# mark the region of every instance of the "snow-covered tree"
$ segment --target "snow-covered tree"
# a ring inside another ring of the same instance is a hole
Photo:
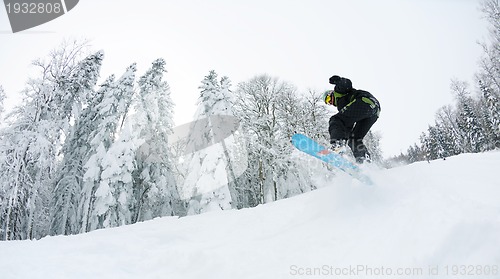
[[[260,75],[238,85],[236,109],[238,117],[242,119],[249,157],[248,168],[243,178],[248,182],[239,185],[246,188],[248,193],[254,194],[259,203],[265,203],[297,194],[311,189],[311,183],[306,183],[298,170],[300,163],[292,159],[291,155],[294,150],[290,143],[290,139],[293,133],[308,130],[315,134],[320,134],[318,126],[322,126],[326,131],[327,127],[322,125],[327,118],[320,109],[313,109],[317,106],[315,101],[305,101],[297,92],[293,85],[267,75]],[[314,122],[313,126],[304,124]],[[252,196],[250,200],[255,200]]]
[[[490,24],[490,42],[481,43],[484,53],[480,61],[480,71],[476,73],[477,91],[475,95],[470,92],[466,83],[458,81],[452,81],[451,88],[457,102],[456,107],[446,106],[438,112],[435,126],[431,126],[428,131],[433,133],[425,134],[421,137],[422,147],[419,151],[415,148],[407,151],[414,153],[415,160],[423,159],[417,153],[427,153],[427,159],[441,157],[435,152],[429,152],[433,150],[439,150],[444,155],[454,155],[464,152],[480,152],[500,147],[500,11],[499,0],[484,0],[482,4],[482,10]],[[439,149],[432,143],[440,142]]]
[[[200,213],[215,210],[223,210],[238,207],[238,194],[236,193],[238,172],[237,165],[238,156],[234,156],[240,142],[234,137],[236,130],[236,123],[233,110],[233,94],[230,89],[230,80],[226,77],[222,77],[219,82],[216,71],[210,71],[208,75],[204,78],[200,87],[201,92],[198,101],[198,108],[195,114],[196,126],[191,129],[187,139],[187,146],[201,146],[201,150],[193,149],[191,153],[186,155],[184,161],[184,168],[185,178],[181,187],[185,197],[190,199],[189,214]]]
[[[443,134],[439,132],[441,131],[440,130],[438,126],[429,126],[428,131],[427,139],[426,142],[426,146],[428,151],[429,157],[431,160],[439,158],[446,158],[446,154],[444,146]]]
[[[93,209],[97,187],[101,180],[100,174],[105,170],[102,164],[103,158],[107,158],[106,152],[114,141],[121,121],[129,105],[134,92],[133,87],[136,67],[134,63],[118,81],[114,81],[114,75],[110,76],[100,87],[97,91],[90,89],[84,101],[85,107],[73,124],[71,132],[65,142],[62,152],[64,156],[59,168],[54,197],[51,232],[53,234],[70,234],[82,232],[97,228],[99,223],[96,216],[93,220],[90,215],[95,212]]]
[[[88,230],[126,225],[133,222],[136,206],[136,201],[133,194],[134,188],[133,173],[136,168],[135,156],[139,146],[143,143],[132,130],[130,125],[125,125],[117,141],[113,143],[107,152],[103,150],[101,145],[96,155],[103,154],[102,160],[99,160],[100,170],[99,182],[95,189],[94,200],[89,218]],[[91,171],[92,166],[87,165]],[[89,163],[94,161],[90,160]]]
[[[275,78],[266,75],[262,75],[254,78],[247,82],[240,83],[238,86],[238,97],[239,103],[237,104],[243,124],[245,128],[248,145],[249,155],[249,167],[255,170],[254,172],[257,176],[255,180],[258,189],[259,203],[265,203],[273,201],[277,199],[277,182],[275,178],[274,165],[277,156],[281,156],[274,147],[277,142],[278,124],[276,112],[279,98],[287,95],[287,86]]]
[[[486,146],[483,147],[484,151],[496,148],[500,148],[500,11],[499,1],[495,0],[487,0],[483,2],[482,9],[491,26],[490,31],[490,44],[482,43],[484,54],[480,61],[480,71],[476,74],[480,95],[481,116],[486,139]]]
[[[134,88],[136,65],[131,64],[121,78],[114,82],[109,78],[110,83],[101,86],[102,99],[90,109],[95,112],[94,122],[95,128],[87,133],[89,147],[88,158],[83,167],[85,172],[84,177],[83,194],[80,202],[83,226],[80,231],[88,231],[101,228],[112,227],[131,223],[132,214],[128,205],[132,199],[132,179],[133,163],[129,157],[136,151],[135,147],[125,146],[130,139],[128,131],[118,142],[114,140],[118,137],[119,129],[134,95]]]
[[[452,90],[456,95],[458,103],[457,104],[457,124],[460,134],[461,146],[464,152],[477,152],[481,151],[481,146],[485,144],[485,139],[479,120],[477,112],[475,109],[474,99],[470,95],[467,89],[467,83],[455,81],[452,84]]]
[[[303,101],[302,110],[299,114],[301,116],[300,121],[300,129],[296,132],[302,132],[312,138],[321,142],[328,143],[323,141],[326,139],[329,139],[328,124],[329,119],[333,113],[329,110],[328,106],[324,105],[324,101],[322,98],[322,94],[315,91],[310,90]]]
[[[382,149],[381,151],[380,142],[382,137],[380,133],[379,132],[375,132],[369,131],[365,138],[364,137],[364,142],[369,152],[373,163],[382,164],[383,160]]]
[[[69,135],[62,149],[63,158],[59,166],[58,174],[55,182],[54,197],[52,207],[51,230],[51,234],[72,234],[79,233],[83,226],[82,213],[79,207],[82,197],[84,186],[84,178],[85,170],[84,166],[92,154],[91,140],[90,135],[96,131],[101,119],[95,109],[102,101],[114,82],[114,76],[110,76],[100,87],[99,91],[87,95],[88,106],[81,112],[79,117],[75,122]]]
[[[451,156],[459,154],[462,152],[459,139],[460,137],[460,131],[457,123],[457,119],[456,112],[452,106],[444,106],[437,112],[436,117],[436,125],[441,135],[444,152],[444,156]]]
[[[137,168],[134,174],[134,195],[137,205],[135,220],[140,221],[160,216],[182,214],[184,210],[176,185],[172,163],[173,157],[169,149],[168,135],[172,134],[173,124],[173,103],[171,99],[168,83],[164,81],[165,63],[164,59],[157,59],[152,63],[152,67],[138,80],[139,92],[135,106],[136,113],[134,123],[134,130],[144,142],[140,148],[136,159]]]
[[[39,78],[29,80],[24,91],[24,103],[13,111],[9,118],[11,122],[8,128],[2,130],[0,152],[0,191],[4,197],[0,207],[0,220],[3,225],[2,234],[2,239],[15,239],[38,238],[48,233],[49,215],[49,203],[52,194],[53,182],[57,160],[57,153],[60,149],[61,135],[66,134],[71,120],[78,112],[79,106],[78,101],[81,96],[85,96],[87,91],[94,86],[97,79],[102,59],[102,54],[91,55],[78,64],[74,60],[81,49],[77,47],[73,48],[67,48],[63,47],[51,54],[51,58],[47,63],[40,60],[33,62],[41,71]]]
[[[414,146],[410,146],[407,152],[408,160],[409,163],[412,163],[425,160],[425,152],[422,147],[421,147],[416,144],[412,145]]]

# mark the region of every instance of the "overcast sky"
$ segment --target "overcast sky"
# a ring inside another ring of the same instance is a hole
[[[0,8],[0,83],[7,92],[9,108],[19,101],[20,92],[33,68],[29,65],[33,59],[45,56],[65,38],[86,38],[91,40],[92,49],[106,51],[101,80],[112,74],[121,75],[127,66],[134,62],[138,62],[138,74],[142,75],[154,59],[162,57],[167,61],[168,78],[176,108],[175,122],[180,125],[192,120],[201,81],[211,69],[230,78],[235,85],[263,72],[296,85],[301,92],[311,89],[321,92],[331,88],[327,79],[334,74],[350,78],[355,88],[368,90],[378,98],[382,106],[382,116],[372,129],[382,133],[382,148],[386,157],[406,150],[433,121],[437,109],[454,101],[449,89],[452,78],[474,83],[473,75],[478,69],[478,60],[482,53],[477,41],[486,41],[488,26],[479,9],[480,0],[258,0],[245,1],[225,0],[171,0],[119,1],[81,0],[77,6],[67,14],[47,23],[20,33],[12,34],[5,9]]]

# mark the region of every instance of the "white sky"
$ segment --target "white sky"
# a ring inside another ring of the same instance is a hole
[[[449,89],[451,79],[456,78],[473,84],[473,75],[478,69],[478,60],[482,53],[477,42],[487,40],[487,25],[479,9],[480,0],[261,0],[244,1],[224,0],[171,0],[119,1],[81,0],[77,6],[67,14],[50,22],[20,33],[12,34],[5,9],[0,8],[0,83],[7,92],[9,107],[19,101],[20,92],[32,69],[30,62],[35,58],[44,57],[65,38],[89,38],[94,50],[105,50],[105,57],[101,80],[112,74],[121,75],[127,66],[134,62],[138,62],[138,74],[142,75],[154,59],[161,57],[167,61],[167,80],[171,87],[176,109],[175,122],[180,124],[192,121],[201,80],[212,68],[220,75],[227,75],[235,85],[258,74],[267,73],[294,84],[304,92],[308,89],[320,91],[332,89],[328,82],[329,76],[336,74],[350,78],[355,88],[368,90],[378,98],[382,106],[382,116],[372,129],[382,133],[382,148],[386,157],[406,150],[433,121],[438,107],[454,102]]]

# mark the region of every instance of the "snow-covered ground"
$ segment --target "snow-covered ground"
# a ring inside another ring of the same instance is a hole
[[[161,218],[138,224],[73,236],[47,237],[38,241],[22,241],[0,242],[0,278],[232,278],[464,278],[500,278],[500,151],[480,154],[466,154],[429,163],[423,162],[388,170],[371,171],[375,186],[366,186],[345,176],[338,176],[332,181],[325,182],[325,187],[296,197],[249,209],[209,213],[181,218]]]

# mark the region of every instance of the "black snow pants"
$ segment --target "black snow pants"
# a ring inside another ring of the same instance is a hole
[[[363,159],[370,156],[365,145],[363,143],[363,139],[366,135],[372,126],[378,119],[380,111],[380,107],[377,101],[377,105],[370,104],[366,102],[361,98],[358,98],[340,110],[340,112],[331,117],[329,123],[329,130],[331,142],[332,143],[337,140],[347,140],[355,158],[358,159]]]

